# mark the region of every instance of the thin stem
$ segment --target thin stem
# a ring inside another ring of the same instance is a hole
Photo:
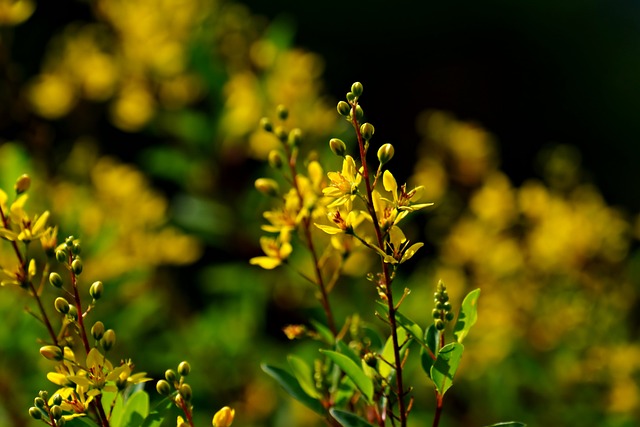
[[[443,405],[443,395],[436,391],[436,408],[433,422],[432,427],[438,427],[442,411]]]
[[[78,314],[78,325],[83,344],[86,354],[88,354],[91,349],[85,329],[84,324],[83,313],[81,303],[81,299],[79,293],[77,282],[77,276],[71,267],[71,261],[73,255],[69,254],[69,264],[71,279],[72,286],[74,297],[74,301]]]
[[[402,362],[400,358],[400,347],[397,333],[396,310],[393,300],[393,296],[391,286],[391,277],[388,264],[381,259],[382,272],[385,288],[385,293],[389,314],[389,321],[391,332],[395,363],[398,403],[399,419],[401,427],[406,427],[407,421],[407,416],[404,399],[404,390],[402,370]],[[357,99],[352,105],[351,115],[352,119],[352,124],[355,130],[358,142],[362,167],[362,176],[365,182],[367,195],[366,203],[374,228],[379,248],[384,249],[384,237],[379,225],[373,202],[372,193],[373,189],[370,181],[368,168],[367,164],[365,144],[356,115]]]

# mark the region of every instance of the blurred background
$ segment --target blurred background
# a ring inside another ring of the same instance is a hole
[[[224,404],[237,408],[237,426],[322,425],[312,413],[287,397],[259,368],[260,361],[285,366],[285,355],[295,350],[313,354],[314,346],[286,340],[281,327],[322,316],[309,285],[283,270],[265,272],[248,264],[248,258],[260,255],[261,214],[270,204],[253,189],[254,179],[271,174],[264,162],[275,142],[257,129],[258,120],[283,103],[291,110],[290,124],[304,130],[304,151],[322,159],[326,171],[340,166],[326,144],[333,135],[353,142],[346,123],[339,120],[334,107],[356,80],[363,82],[365,118],[376,126],[375,144],[393,142],[397,155],[389,166],[399,180],[426,187],[425,200],[436,202],[434,209],[414,216],[406,234],[427,244],[399,277],[413,292],[403,306],[406,314],[424,325],[438,278],[446,283],[454,302],[476,286],[482,288],[478,324],[468,338],[459,380],[446,397],[443,426],[479,426],[513,418],[535,426],[636,426],[640,421],[640,305],[639,198],[633,188],[639,182],[640,40],[640,6],[635,2],[574,1],[515,4],[503,0],[446,2],[325,2],[315,5],[283,0],[238,2],[205,0],[0,0],[0,188],[10,191],[17,176],[29,172],[34,179],[30,208],[50,211],[62,237],[71,234],[82,238],[87,288],[94,279],[105,282],[105,295],[92,316],[118,332],[117,358],[132,357],[138,368],[157,378],[186,358],[191,363],[197,425],[209,425],[212,414]],[[19,289],[0,288],[0,425],[31,426],[27,411],[38,389],[50,386],[44,377],[49,366],[36,351],[44,330],[22,309],[31,303]],[[356,310],[375,327],[384,330],[373,315],[374,292],[361,277],[342,279],[331,297],[340,320]],[[416,401],[411,425],[423,426],[432,420],[433,394],[426,380],[414,382]],[[0,245],[0,266],[11,265],[10,246]]]

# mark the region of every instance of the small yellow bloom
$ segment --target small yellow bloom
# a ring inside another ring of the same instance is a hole
[[[292,246],[289,241],[289,232],[285,230],[276,238],[271,238],[266,236],[260,237],[260,242],[262,249],[266,256],[255,257],[250,259],[250,264],[259,266],[265,269],[272,269],[282,264],[292,252]]]
[[[329,172],[327,175],[331,182],[329,186],[323,189],[323,194],[328,197],[336,199],[328,205],[328,208],[335,208],[353,200],[358,191],[358,187],[361,181],[361,176],[356,167],[355,160],[348,155],[344,158],[341,172]]]
[[[398,192],[398,184],[390,171],[385,170],[383,177],[383,185],[386,191],[391,192],[393,196],[393,201],[396,208],[401,211],[407,211],[412,212],[433,205],[433,203],[416,204],[412,204],[412,199],[415,198],[416,200],[420,198],[424,190],[424,186],[419,186],[408,192],[406,190],[406,184],[403,184],[400,188],[400,192]]]
[[[213,418],[212,423],[213,427],[229,427],[232,423],[234,419],[235,414],[235,410],[225,406],[216,413]]]
[[[331,235],[343,233],[352,234],[354,229],[364,218],[360,211],[352,211],[347,214],[346,219],[341,212],[337,210],[328,214],[329,220],[336,225],[334,226],[330,226],[314,223],[315,226],[326,233]]]

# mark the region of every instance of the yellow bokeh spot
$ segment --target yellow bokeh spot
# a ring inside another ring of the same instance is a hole
[[[124,87],[111,106],[111,114],[114,124],[121,129],[125,131],[132,132],[137,131],[147,124],[152,117],[155,111],[155,101],[145,87],[138,84],[133,83]]]
[[[34,111],[39,115],[47,119],[56,119],[61,117],[68,113],[74,106],[76,102],[75,89],[71,81],[63,76],[56,74],[41,74],[32,81],[28,86],[27,93],[27,97]]]
[[[33,13],[35,9],[35,3],[30,0],[0,0],[0,26],[12,26],[17,25],[27,20]]]

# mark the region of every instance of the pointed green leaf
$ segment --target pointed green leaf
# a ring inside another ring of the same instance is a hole
[[[287,358],[294,375],[303,390],[310,396],[317,399],[321,398],[321,394],[316,390],[311,367],[301,358],[294,355],[289,355]]]
[[[320,401],[308,395],[302,388],[294,376],[282,369],[272,366],[266,364],[262,364],[261,367],[264,371],[278,382],[285,390],[291,396],[315,412],[321,415],[325,415],[325,409]]]
[[[434,360],[432,356],[436,354],[436,348],[438,336],[438,332],[433,323],[432,323],[425,333],[424,341],[426,345],[430,352],[426,348],[422,347],[421,350],[421,364],[424,371],[431,379],[431,368],[434,364]]]
[[[388,379],[391,374],[395,370],[388,364],[395,365],[394,351],[392,338],[393,337],[389,336],[382,351],[381,356],[386,362],[380,361],[378,365],[378,371],[382,377]],[[407,333],[405,329],[401,327],[397,329],[398,340],[400,345],[407,337]],[[401,358],[404,353],[408,347],[404,346],[401,352]],[[385,363],[387,362],[390,364]]]
[[[110,427],[120,427],[124,408],[123,399],[121,394],[114,392],[103,392],[101,402],[106,414],[112,413],[109,420]],[[117,399],[114,405],[114,399]],[[113,405],[113,410],[111,411],[112,406]]]
[[[340,353],[350,358],[356,365],[360,365],[361,364],[361,360],[359,356],[343,341],[338,341],[337,343],[337,347]]]
[[[421,327],[415,322],[396,310],[395,315],[398,325],[405,329],[411,336],[414,339],[422,345],[424,345],[423,338],[423,332]],[[388,306],[383,303],[377,300],[376,302],[381,310],[388,316]]]
[[[332,408],[330,411],[331,415],[344,427],[375,427],[368,422],[364,419],[352,413],[345,411]]]
[[[360,365],[357,364],[347,356],[333,351],[323,350],[319,350],[332,360],[354,383],[362,393],[369,404],[370,402],[371,404],[374,390],[372,379],[366,375]]]
[[[335,341],[333,334],[330,329],[325,326],[321,323],[311,318],[310,322],[314,328],[318,333],[323,340],[328,344],[332,346]]]
[[[467,294],[463,301],[461,309],[454,330],[454,335],[458,343],[461,343],[477,320],[477,303],[480,293],[480,289],[475,289]]]
[[[527,427],[527,425],[523,423],[519,422],[509,421],[511,422],[502,422],[490,425],[485,427]]]
[[[440,349],[436,360],[431,368],[431,378],[435,385],[438,392],[443,395],[452,385],[454,377],[460,362],[463,353],[464,347],[461,343],[449,343]]]
[[[86,417],[78,417],[69,420],[65,423],[65,427],[95,427],[96,425],[90,418]]]
[[[143,391],[138,391],[128,398],[125,404],[120,425],[123,427],[139,427],[147,417],[149,413],[149,397],[147,393]]]
[[[160,427],[163,423],[165,418],[165,414],[173,408],[174,404],[172,400],[168,398],[165,398],[157,404],[151,412],[145,419],[141,427]]]

